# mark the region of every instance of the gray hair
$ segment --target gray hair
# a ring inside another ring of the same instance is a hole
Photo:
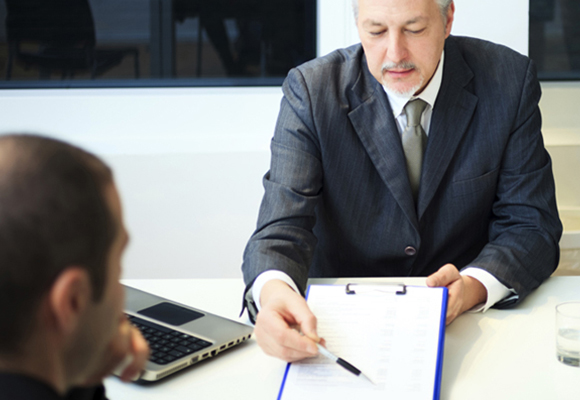
[[[440,9],[441,14],[444,19],[445,22],[447,18],[447,13],[451,4],[452,0],[435,0],[435,1],[438,5]],[[359,6],[358,8],[359,1],[357,0],[352,0],[352,4],[355,20],[355,21],[358,20],[358,12]]]

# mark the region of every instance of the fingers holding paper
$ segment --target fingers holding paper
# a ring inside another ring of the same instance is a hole
[[[317,343],[321,341],[316,331],[316,318],[308,307],[304,298],[285,283],[279,280],[273,280],[265,283],[260,295],[261,309],[257,317],[255,328],[255,335],[258,343],[265,353],[289,362],[315,356],[318,352]]]
[[[448,303],[446,321],[448,326],[453,320],[466,311],[468,311],[476,305],[486,301],[487,297],[487,291],[483,285],[476,279],[469,276],[461,275],[456,267],[452,264],[446,264],[437,271],[428,277],[426,282],[429,287],[448,287]]]

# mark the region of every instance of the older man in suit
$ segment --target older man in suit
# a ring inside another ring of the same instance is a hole
[[[428,285],[449,287],[448,323],[466,311],[514,305],[549,276],[559,261],[558,243],[562,229],[556,209],[551,161],[543,145],[539,107],[540,89],[531,60],[506,48],[480,40],[450,36],[455,7],[451,0],[361,0],[353,2],[361,44],[337,51],[291,70],[283,86],[284,96],[272,144],[271,168],[264,178],[265,192],[257,227],[244,253],[245,302],[256,321],[256,337],[266,353],[291,361],[317,354],[316,319],[302,298],[308,277],[426,276]]]

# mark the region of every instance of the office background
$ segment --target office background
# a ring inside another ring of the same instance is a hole
[[[281,97],[280,87],[223,87],[215,88],[72,89],[26,89],[0,91],[0,132],[42,132],[70,141],[93,151],[105,158],[113,168],[124,203],[126,222],[132,238],[125,259],[124,278],[198,278],[239,277],[242,253],[246,242],[254,228],[262,192],[261,178],[268,168],[270,143]],[[568,230],[574,229],[580,206],[580,120],[576,105],[580,103],[580,82],[548,82],[542,84],[544,94],[541,104],[544,122],[543,129],[545,140],[554,161],[559,206],[565,211]],[[452,34],[479,37],[507,45],[524,54],[528,54],[528,0],[490,0],[483,2],[456,0],[457,13]],[[318,33],[317,54],[322,55],[358,41],[351,10],[351,0],[318,0]],[[566,253],[570,263],[576,262],[579,235],[567,235]]]

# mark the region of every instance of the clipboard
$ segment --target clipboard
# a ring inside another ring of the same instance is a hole
[[[330,398],[334,400],[360,398],[371,399],[400,398],[418,400],[440,399],[448,289],[417,286],[410,286],[400,283],[374,283],[362,284],[350,283],[346,285],[310,285],[307,292],[307,301],[318,321],[318,334],[325,339],[328,350],[353,364],[376,382],[374,386],[368,382],[353,375],[321,356],[287,364],[277,400],[301,400]]]

